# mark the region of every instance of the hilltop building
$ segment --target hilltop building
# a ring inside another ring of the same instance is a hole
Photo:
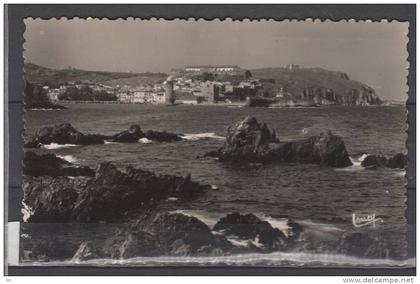
[[[233,73],[237,72],[241,70],[238,66],[234,65],[205,65],[203,66],[188,66],[184,68],[185,73],[186,72],[193,73],[202,73],[206,72],[211,73]]]

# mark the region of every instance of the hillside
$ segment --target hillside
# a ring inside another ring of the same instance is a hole
[[[93,82],[93,83],[113,81],[125,78],[129,78],[133,77],[142,78],[145,80],[152,77],[152,81],[155,77],[164,78],[167,74],[159,73],[130,73],[112,72],[94,71],[90,71],[75,69],[65,69],[57,70],[44,67],[30,63],[25,63],[24,70],[25,68],[25,77],[28,82],[35,84],[39,84],[43,85],[46,84],[55,86],[63,84],[67,82],[74,82],[78,81],[87,82]]]
[[[255,69],[251,71],[254,78],[263,79],[273,79],[275,83],[267,83],[265,87],[268,89],[282,89],[285,94],[285,99],[315,100],[315,103],[322,104],[364,105],[372,105],[382,103],[373,88],[360,82],[352,80],[344,72],[331,71],[320,68],[297,68],[293,69],[283,68],[266,68],[262,69]],[[270,97],[270,92],[266,95]]]

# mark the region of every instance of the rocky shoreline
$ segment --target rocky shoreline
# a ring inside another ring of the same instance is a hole
[[[316,240],[305,226],[289,218],[286,228],[280,229],[253,213],[232,212],[218,219],[215,225],[210,226],[196,217],[177,212],[166,212],[159,209],[160,202],[170,199],[192,200],[213,189],[211,185],[195,182],[190,176],[158,175],[149,171],[128,166],[121,168],[109,162],[99,162],[95,169],[72,164],[52,154],[37,154],[29,151],[25,153],[23,172],[24,176],[23,189],[24,193],[22,213],[25,221],[22,225],[22,261],[38,261],[71,260],[76,263],[99,258],[124,259],[141,256],[221,256],[245,253],[296,252],[302,251],[318,253],[321,248],[323,253],[341,254],[370,258],[402,258],[406,255],[400,249],[388,248],[386,234],[375,231],[363,235],[356,230],[338,234],[331,240]],[[247,118],[228,127],[225,144],[218,150],[208,153],[204,156],[217,157],[220,162],[237,163],[261,162],[310,163],[333,167],[346,167],[352,165],[343,140],[329,131],[300,141],[284,142],[267,125],[259,123],[253,116]],[[127,130],[111,136],[81,133],[68,124],[62,124],[57,126],[41,128],[26,147],[37,147],[41,144],[53,143],[87,145],[100,144],[107,140],[123,143],[133,143],[143,138],[161,142],[180,141],[182,134],[154,131],[143,132],[139,125],[133,125]],[[401,153],[393,157],[367,156],[362,162],[362,166],[371,169],[384,167],[393,168],[404,168],[407,157]]]

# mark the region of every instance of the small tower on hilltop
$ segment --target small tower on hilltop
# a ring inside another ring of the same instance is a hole
[[[163,85],[165,92],[165,103],[168,104],[173,105],[175,102],[174,88],[174,84],[172,76],[169,76],[166,80]]]

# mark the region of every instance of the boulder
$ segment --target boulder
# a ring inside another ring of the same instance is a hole
[[[333,135],[331,131],[322,132],[319,136],[313,136],[303,140],[283,143],[280,143],[274,130],[270,130],[265,124],[261,124],[253,117],[248,116],[242,121],[233,124],[227,129],[226,141],[222,147],[217,151],[212,151],[203,156],[217,157],[221,162],[244,162],[248,163],[269,162],[287,162],[314,163],[334,167],[344,167],[352,165],[344,143],[341,137]]]
[[[407,162],[407,156],[401,153],[399,153],[394,156],[390,158],[389,159],[382,155],[369,155],[363,160],[361,164],[363,167],[370,168],[381,168],[385,167],[392,168],[397,168],[404,169]]]
[[[313,136],[303,140],[290,142],[284,144],[272,151],[271,154],[275,156],[275,160],[285,162],[313,163],[328,166],[341,168],[344,167],[351,166],[352,164],[344,143],[341,137],[333,135],[331,131],[326,131],[317,136]]]
[[[94,171],[88,167],[83,166],[81,167],[76,167],[71,164],[65,160],[58,157],[53,154],[38,155],[32,152],[26,152],[24,157],[23,164],[23,174],[31,176],[50,176],[54,177],[59,176],[94,176]]]
[[[222,148],[217,153],[217,155],[221,161],[243,162],[251,162],[264,161],[270,159],[269,153],[270,149],[270,143],[278,143],[279,141],[274,130],[269,130],[266,124],[260,124],[255,117],[248,116],[243,120],[235,123],[228,127],[226,135],[226,140]]]
[[[86,135],[76,130],[71,124],[67,123],[57,125],[50,127],[44,127],[38,130],[30,141],[25,144],[28,146],[34,146],[40,144],[50,144],[52,143],[63,144],[90,145],[95,144],[103,144],[104,142],[105,136],[101,135],[91,134]]]
[[[387,163],[387,167],[391,168],[395,168],[404,169],[407,163],[407,156],[401,153],[398,153],[393,157],[389,159]]]
[[[260,250],[267,251],[282,250],[286,248],[287,238],[280,230],[271,226],[267,221],[263,221],[253,214],[247,214],[243,215],[239,213],[231,213],[219,220],[214,227],[214,230],[222,233],[227,236],[234,236],[243,240],[250,240],[257,243]]]
[[[138,142],[139,139],[145,137],[139,125],[131,125],[129,129],[119,133],[112,136],[111,140],[117,142],[122,142],[129,143]]]
[[[379,155],[369,155],[365,157],[361,163],[362,166],[365,167],[374,167],[372,166],[379,167],[386,167],[387,163],[387,159],[385,156]]]
[[[147,138],[147,139],[159,142],[166,142],[181,141],[182,139],[181,135],[164,131],[158,131],[148,130],[145,134],[145,138]]]

